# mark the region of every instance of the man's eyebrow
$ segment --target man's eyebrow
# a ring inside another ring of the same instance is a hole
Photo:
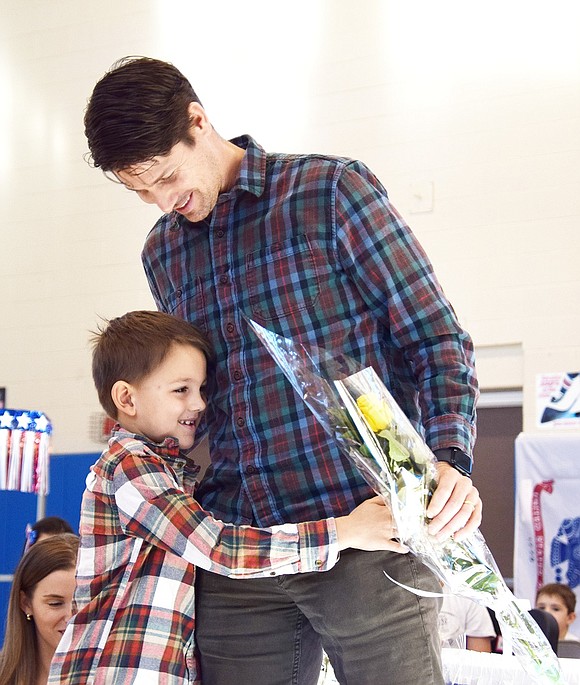
[[[182,164],[178,164],[174,169],[171,165],[160,173],[160,174],[155,180],[148,184],[146,184],[146,188],[152,187],[164,178],[173,174]],[[120,178],[116,172],[115,175],[119,182],[127,188],[127,189],[135,191],[141,189],[136,189],[132,187]],[[152,165],[141,171],[142,172],[132,174],[133,176],[138,177],[147,172],[157,163],[155,161]]]
[[[138,172],[135,170],[138,165],[118,170],[112,170],[112,173],[117,181],[124,186],[129,189],[134,190],[127,182],[123,180],[119,174],[122,173],[127,175],[131,177],[139,178],[143,174],[149,172],[159,162],[152,160],[150,165]],[[164,176],[162,172],[159,178],[155,179],[151,185],[157,183],[160,178]]]

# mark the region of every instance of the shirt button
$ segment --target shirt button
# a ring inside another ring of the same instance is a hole
[[[224,235],[224,231],[220,229],[220,230],[217,231],[217,237],[222,238]]]
[[[238,381],[242,379],[243,377],[243,375],[241,371],[240,370],[236,370],[233,374],[233,379],[236,381]]]
[[[239,427],[243,427],[245,425],[245,421],[243,417],[238,417],[236,420],[236,422]]]
[[[323,563],[322,560],[318,559],[315,562],[315,566],[319,568],[322,567]]]
[[[228,279],[229,280],[227,275],[223,274],[224,275],[221,275],[219,279],[220,283],[224,284],[228,283]]]
[[[179,299],[182,295],[182,290],[180,289],[179,288],[176,292],[176,295]]]
[[[253,465],[248,465],[250,466],[246,467],[245,472],[246,475],[253,475],[259,472],[258,468],[257,467]]]
[[[234,332],[235,328],[234,324],[232,323],[228,323],[226,326],[226,328],[227,332],[231,333]]]

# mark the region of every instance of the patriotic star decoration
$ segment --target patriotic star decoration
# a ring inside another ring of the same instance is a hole
[[[27,431],[29,430],[44,433],[52,433],[52,425],[46,415],[40,412],[23,410],[7,410],[0,414],[0,429],[15,429]]]
[[[39,414],[35,421],[35,425],[36,431],[43,432],[50,432],[51,428],[51,424],[45,414]]]
[[[0,416],[0,428],[11,428],[13,421],[13,415],[10,411],[6,410]]]
[[[23,412],[18,416],[16,417],[17,423],[19,429],[28,430],[31,422],[31,416],[27,413]]]

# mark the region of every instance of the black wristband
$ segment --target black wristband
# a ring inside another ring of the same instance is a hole
[[[457,448],[452,447],[434,450],[434,454],[438,461],[449,463],[449,464],[463,475],[471,477],[473,462],[472,458]]]

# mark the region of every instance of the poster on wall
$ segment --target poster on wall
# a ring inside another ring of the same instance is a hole
[[[514,548],[514,589],[516,596],[534,603],[537,590],[544,584],[557,582],[568,585],[580,600],[580,484],[580,434],[525,434],[521,433],[516,440],[515,453],[515,470],[516,502]],[[572,633],[580,635],[580,618],[570,628]]]
[[[552,429],[575,427],[580,427],[580,372],[561,372],[555,373],[538,374],[536,385],[537,413],[537,427]]]

